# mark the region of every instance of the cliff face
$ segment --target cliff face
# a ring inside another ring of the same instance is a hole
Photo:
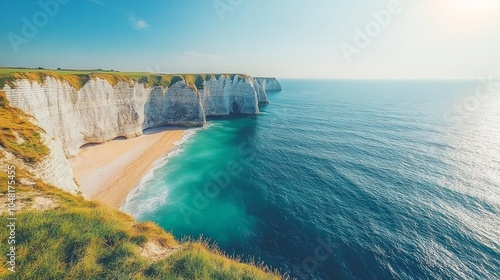
[[[49,137],[45,134],[42,135],[45,144],[46,144],[50,151],[49,156],[40,164],[33,169],[32,174],[37,174],[43,181],[55,186],[57,186],[66,191],[76,195],[80,190],[74,179],[73,171],[69,165],[67,160],[61,143],[59,139],[54,139]]]
[[[199,90],[206,116],[217,116],[235,114],[248,114],[250,115],[259,113],[258,103],[259,101],[258,89],[254,88],[254,82],[252,78],[243,79],[236,75],[233,79],[227,78],[222,76],[218,79],[213,78],[203,83],[203,89]]]
[[[268,99],[266,91],[262,85],[260,84],[254,79],[253,82],[254,88],[256,89],[258,100],[259,103],[263,103],[267,104],[268,103]]]
[[[144,129],[167,125],[184,126],[204,126],[207,116],[217,116],[235,114],[248,114],[253,115],[259,113],[258,103],[267,101],[266,88],[282,88],[275,79],[254,79],[250,77],[230,76],[219,75],[203,82],[202,88],[197,88],[193,85],[188,86],[184,80],[180,80],[168,87],[147,87],[137,82],[119,82],[113,87],[106,79],[92,78],[79,89],[72,87],[68,82],[49,76],[44,79],[42,84],[26,79],[19,79],[12,82],[13,86],[5,85],[3,89],[12,106],[20,108],[35,118],[38,125],[46,131],[46,142],[51,151],[49,162],[39,172],[46,175],[47,181],[73,193],[77,188],[72,179],[72,172],[65,158],[76,156],[81,146],[88,143],[103,143],[121,136],[129,138],[141,135]]]
[[[168,125],[185,126],[203,126],[205,123],[205,116],[204,109],[202,105],[199,93],[194,91],[183,82],[178,82],[165,90],[161,87],[154,87],[147,99],[144,110],[145,112],[145,120],[142,127],[144,129]]]
[[[280,91],[282,90],[282,86],[281,85],[276,78],[265,78],[259,77],[253,79],[261,86],[262,86],[265,91]]]
[[[6,85],[4,90],[12,105],[21,109],[33,116],[50,137],[60,140],[66,157],[77,156],[80,146],[89,143],[102,143],[120,136],[129,138],[141,135],[144,129],[167,125],[186,126],[204,126],[206,116],[219,116],[233,114],[259,114],[258,102],[267,102],[266,88],[282,88],[275,79],[254,79],[250,77],[242,78],[236,74],[232,78],[221,75],[217,78],[213,77],[209,80],[204,81],[201,90],[187,85],[185,81],[179,81],[167,88],[157,87],[149,88],[137,82],[119,82],[113,87],[108,81],[98,78],[89,80],[79,91],[66,82],[53,77],[45,77],[43,84],[24,79],[16,80],[13,87]]]
[[[20,108],[30,115],[34,116],[39,125],[45,130],[48,136],[60,140],[65,154],[69,157],[77,155],[80,147],[87,143],[100,143],[111,140],[119,136],[132,137],[142,134],[142,124],[144,120],[144,105],[148,96],[148,90],[139,84],[132,86],[122,82],[113,87],[105,80],[97,79],[88,81],[80,90],[76,90],[67,83],[51,77],[47,77],[42,85],[25,79],[14,81],[15,87],[6,86],[4,89],[12,105]]]

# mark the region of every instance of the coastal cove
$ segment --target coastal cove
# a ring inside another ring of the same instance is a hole
[[[81,147],[87,144],[105,143],[119,137],[132,138],[142,135],[144,130],[166,126],[197,127],[203,126],[208,116],[241,115],[259,115],[259,104],[267,102],[266,90],[279,90],[281,87],[275,78],[253,78],[247,75],[237,74],[169,75],[141,76],[134,73],[128,74],[60,73],[56,72],[12,73],[8,72],[0,76],[1,80],[5,85],[3,89],[9,102],[34,117],[44,132],[45,140],[51,152],[50,159],[45,166],[51,167],[40,171],[44,180],[72,193],[79,193],[79,186],[74,182],[71,168],[65,159],[77,156]],[[149,84],[150,77],[156,81]]]
[[[16,231],[22,232],[15,247],[0,243],[0,249],[12,251],[12,268],[23,267],[18,272],[0,268],[0,278],[5,279],[146,279],[195,279],[199,278],[248,279],[282,279],[281,274],[264,265],[253,262],[244,263],[202,240],[176,240],[173,235],[151,222],[139,222],[119,209],[132,189],[147,177],[148,172],[175,151],[193,132],[193,127],[205,127],[207,117],[230,115],[234,117],[255,116],[259,114],[258,105],[267,103],[267,90],[280,85],[275,78],[253,78],[244,74],[154,75],[146,73],[126,73],[82,71],[51,71],[0,67],[0,117],[0,183],[16,184],[14,193],[1,192],[0,199],[4,205],[11,201],[9,211],[0,211],[3,219],[13,215],[24,223],[16,223]],[[7,240],[8,231],[0,231],[0,238]]]
[[[124,202],[130,191],[137,186],[142,179],[152,167],[154,163],[173,150],[182,139],[185,134],[185,130],[181,129],[163,128],[145,130],[144,135],[129,139],[117,139],[101,144],[88,145],[81,148],[79,154],[75,157],[68,160],[73,170],[75,178],[83,194],[90,199],[99,201],[114,208],[119,209]]]

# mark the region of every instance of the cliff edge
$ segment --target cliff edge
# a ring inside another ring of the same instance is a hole
[[[162,126],[186,126],[191,127],[204,126],[207,116],[242,115],[259,115],[258,103],[267,103],[267,90],[281,89],[279,82],[273,78],[254,78],[241,74],[155,75],[93,74],[60,74],[56,72],[20,72],[0,75],[0,82],[7,99],[13,107],[19,108],[35,118],[35,123],[43,129],[42,136],[51,153],[51,162],[40,169],[40,174],[48,174],[43,178],[52,184],[59,186],[64,190],[74,193],[78,190],[66,159],[77,155],[81,146],[91,143],[103,143],[119,137],[131,138],[142,135],[144,129]],[[58,170],[62,170],[65,176],[53,176]]]

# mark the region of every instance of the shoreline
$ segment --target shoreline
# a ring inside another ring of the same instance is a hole
[[[89,199],[98,201],[106,205],[116,209],[120,209],[126,201],[129,194],[135,189],[157,161],[166,156],[175,149],[177,143],[182,140],[188,130],[178,128],[165,127],[146,130],[143,135],[129,139],[120,138],[101,144],[89,144],[82,147],[79,152],[79,155],[68,160],[73,171],[75,180],[77,181],[83,194]]]

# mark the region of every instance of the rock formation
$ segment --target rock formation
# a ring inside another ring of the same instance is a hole
[[[219,116],[235,114],[254,115],[259,113],[258,103],[267,103],[266,90],[281,90],[281,86],[275,78],[262,78],[254,79],[248,76],[232,75],[217,75],[205,80],[198,86],[190,85],[184,80],[180,80],[165,88],[160,86],[150,87],[136,81],[120,81],[114,87],[105,79],[93,78],[88,81],[78,90],[65,81],[51,76],[44,77],[43,83],[26,79],[17,79],[3,88],[12,106],[18,107],[35,118],[39,126],[45,130],[48,144],[51,149],[50,159],[54,164],[46,170],[47,177],[59,177],[72,178],[72,176],[56,176],[53,167],[66,173],[71,172],[65,158],[76,156],[81,146],[90,143],[102,143],[121,136],[129,138],[141,135],[144,129],[168,125],[183,126],[204,126],[207,116]],[[52,179],[47,181],[74,193],[76,187],[73,180]]]
[[[282,90],[282,86],[281,85],[276,78],[267,78],[257,77],[253,79],[266,91],[280,91]]]

